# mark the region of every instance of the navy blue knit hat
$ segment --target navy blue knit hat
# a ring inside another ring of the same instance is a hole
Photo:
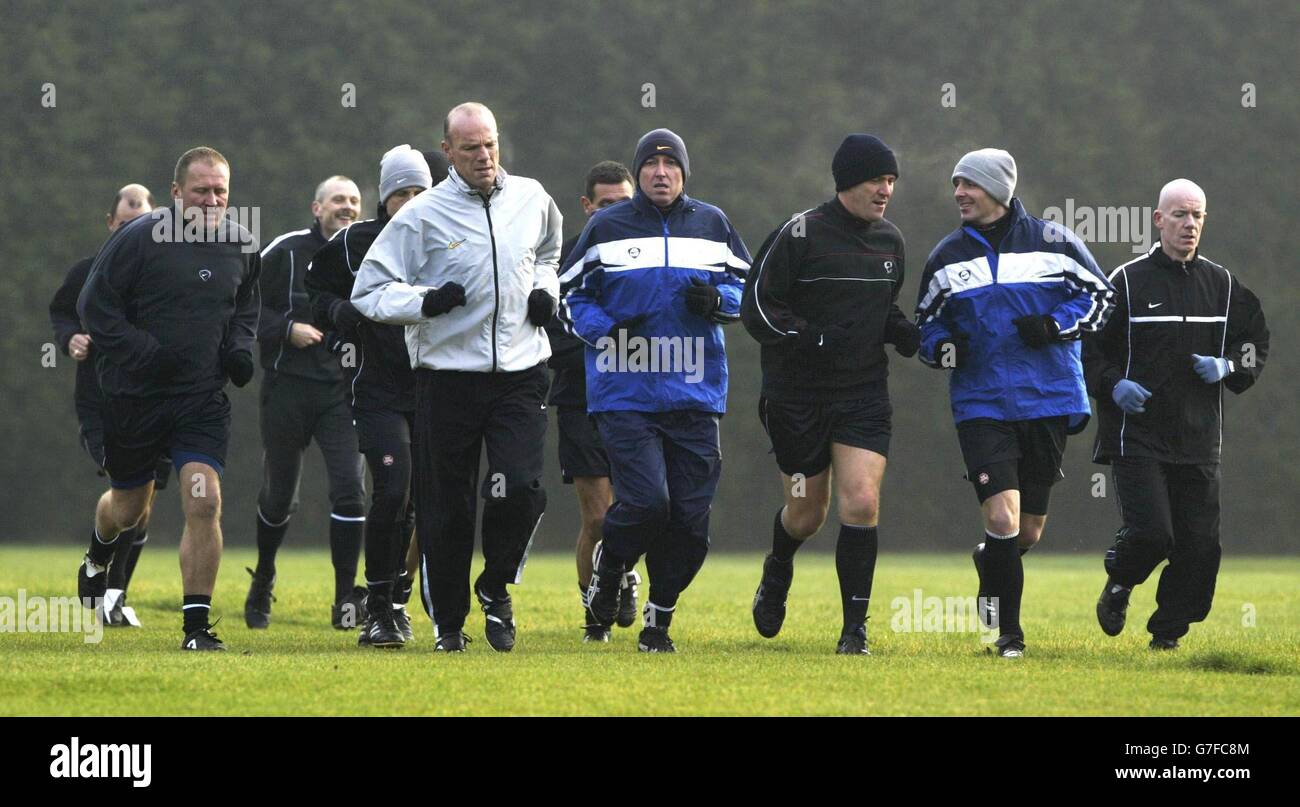
[[[896,157],[891,149],[877,137],[867,134],[850,134],[842,142],[833,158],[832,170],[837,192],[846,190],[876,177],[891,174],[897,177],[899,173]]]
[[[638,176],[642,165],[651,158],[659,154],[665,154],[674,158],[682,168],[684,181],[688,179],[690,174],[689,160],[684,142],[677,134],[666,128],[660,128],[647,133],[638,142],[632,166],[632,173],[634,177]]]

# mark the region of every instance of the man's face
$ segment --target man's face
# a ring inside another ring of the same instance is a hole
[[[1165,251],[1175,257],[1189,258],[1196,252],[1203,229],[1206,214],[1205,199],[1198,194],[1187,192],[1173,194],[1154,214],[1154,223],[1159,232],[1162,246]]]
[[[997,220],[1006,209],[981,187],[962,177],[958,177],[955,181],[954,197],[957,203],[962,222],[966,224],[981,225],[989,224]]]
[[[584,195],[580,200],[586,215],[590,216],[596,211],[625,200],[631,198],[633,194],[633,189],[630,182],[625,182],[619,183],[596,183],[593,187],[593,198],[589,199]]]
[[[322,234],[327,238],[357,220],[360,214],[361,199],[359,190],[353,181],[335,180],[326,184],[321,199],[312,203],[312,215],[319,220]]]
[[[119,200],[116,208],[108,222],[108,231],[113,232],[121,226],[142,215],[151,212],[152,208],[145,196],[139,193],[124,193]]]
[[[217,162],[195,161],[189,165],[182,185],[172,184],[172,196],[182,204],[185,216],[201,215],[193,211],[200,211],[207,229],[215,229],[224,216],[227,207],[230,179],[230,170],[228,164]]]
[[[443,150],[459,176],[472,187],[481,192],[489,192],[493,189],[499,166],[498,135],[494,119],[480,114],[462,113],[453,117],[448,133],[448,139],[442,142]]]
[[[881,220],[894,191],[894,186],[897,179],[895,175],[890,174],[876,177],[861,183],[845,191],[845,207],[856,216],[866,221],[872,222]]]
[[[684,185],[684,178],[682,168],[675,159],[667,155],[660,154],[652,157],[642,164],[638,173],[639,188],[657,207],[668,208],[681,195]]]
[[[422,186],[411,186],[394,191],[385,201],[385,207],[387,215],[391,218],[409,201],[417,196],[425,190]]]

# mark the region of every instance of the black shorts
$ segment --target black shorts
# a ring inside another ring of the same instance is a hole
[[[414,412],[406,412],[393,410],[356,409],[353,413],[353,422],[358,440],[359,449],[363,454],[375,451],[385,452],[400,451],[402,446],[410,446],[414,423]]]
[[[882,386],[882,393],[856,399],[823,403],[786,402],[760,398],[759,413],[781,472],[792,477],[796,473],[809,477],[825,471],[831,465],[831,443],[837,443],[856,448],[866,449],[887,457],[891,434],[892,407],[887,393]]]
[[[1047,512],[1051,486],[1063,478],[1061,464],[1067,437],[1068,416],[1057,416],[1023,421],[1002,421],[986,418],[978,418],[957,423],[958,437],[967,470],[966,477],[973,485],[981,503],[997,493],[1017,489],[1021,494],[1021,512],[1044,516]]]
[[[563,482],[572,485],[575,477],[610,477],[609,460],[594,421],[584,409],[560,405],[556,406],[558,430],[558,456]]]
[[[155,480],[159,459],[168,458],[178,471],[186,462],[201,462],[212,467],[219,475],[223,472],[230,431],[231,413],[229,400],[222,389],[207,392],[162,398],[109,398],[104,409],[103,465],[114,488],[136,488]]]
[[[79,412],[81,445],[96,465],[98,476],[104,477],[108,475],[104,468],[104,430],[102,416],[97,410]],[[155,490],[162,490],[166,488],[172,469],[170,458],[165,456],[159,458],[154,470]]]

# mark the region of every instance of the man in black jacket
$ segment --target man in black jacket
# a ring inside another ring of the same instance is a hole
[[[103,449],[103,416],[104,400],[91,358],[94,348],[77,312],[77,300],[89,274],[94,255],[73,264],[50,304],[49,311],[58,347],[77,362],[74,395],[74,404],[80,427],[80,442],[97,466],[99,476],[105,476]],[[152,496],[137,524],[119,536],[111,562],[101,611],[102,625],[119,627],[139,627],[140,623],[132,607],[127,605],[126,592],[140,554],[145,543],[152,504]],[[153,209],[154,199],[148,189],[138,184],[128,184],[117,191],[106,218],[109,233]],[[156,466],[154,492],[165,488],[171,472],[170,460],[163,457]]]
[[[344,342],[337,333],[321,331],[315,325],[304,281],[312,256],[333,234],[359,218],[361,199],[356,184],[346,177],[333,176],[318,184],[311,207],[315,220],[312,227],[283,234],[272,241],[262,253],[262,310],[258,336],[264,376],[260,399],[260,423],[264,454],[264,481],[259,495],[256,522],[258,558],[245,604],[246,626],[259,630],[269,627],[276,556],[297,506],[303,453],[314,438],[320,448],[329,478],[330,518],[329,541],[335,576],[335,593],[331,616],[334,628],[353,629],[365,620],[365,589],[354,586],[364,527],[364,473],[348,399],[348,387],[336,352],[345,352]]]
[[[762,347],[763,386],[759,409],[784,480],[785,502],[773,521],[773,542],[753,604],[753,618],[761,636],[773,638],[782,627],[793,570],[793,556],[803,542],[817,532],[826,520],[834,478],[841,527],[835,553],[844,616],[837,654],[867,654],[866,619],[876,559],[879,492],[889,446],[892,413],[887,387],[888,360],[883,347],[891,343],[903,357],[916,354],[920,333],[895,303],[904,280],[904,243],[900,231],[883,217],[899,173],[895,155],[884,143],[869,134],[846,136],[832,161],[837,195],[818,207],[795,216],[770,235],[755,258],[742,303],[742,322]]]
[[[260,305],[258,281],[260,263],[255,236],[226,216],[230,179],[229,162],[215,149],[201,147],[185,152],[176,165],[172,187],[174,205],[158,209],[119,229],[99,251],[78,301],[78,311],[95,346],[97,375],[106,398],[104,413],[104,466],[113,489],[98,505],[91,545],[78,574],[79,597],[92,601],[104,595],[108,565],[120,534],[138,523],[152,496],[157,459],[167,453],[177,469],[185,523],[180,545],[185,640],[183,650],[224,650],[222,642],[210,631],[209,612],[222,550],[220,481],[229,439],[230,405],[223,388],[227,379],[242,387],[253,375],[252,351]]]
[[[435,183],[430,164],[422,153],[402,144],[388,152],[381,158],[380,197],[376,218],[358,222],[338,232],[312,257],[305,280],[316,322],[339,333],[355,350],[353,369],[351,404],[359,444],[374,481],[373,497],[366,521],[365,562],[368,619],[357,642],[380,648],[401,647],[414,636],[405,607],[411,594],[412,566],[405,561],[415,520],[411,492],[412,465],[411,440],[415,407],[415,386],[403,326],[379,323],[363,318],[350,301],[355,275],[372,242],[402,206]],[[437,180],[446,176],[444,160]]]
[[[610,630],[593,616],[587,606],[586,593],[591,579],[594,553],[602,532],[605,515],[613,500],[609,460],[593,420],[587,413],[585,346],[581,340],[565,331],[562,322],[556,317],[545,327],[553,352],[548,364],[552,372],[552,383],[547,402],[557,411],[558,455],[563,483],[574,485],[578,500],[581,520],[576,552],[578,583],[585,613],[584,642],[609,642]],[[606,160],[594,165],[587,174],[584,196],[579,200],[588,218],[596,211],[631,198],[634,190],[631,174],[621,163]],[[636,621],[639,574],[633,569],[624,573],[616,622],[621,627],[630,627]],[[575,235],[562,245],[560,264],[564,265],[579,235]]]
[[[1097,605],[1097,618],[1105,634],[1117,636],[1124,627],[1130,592],[1167,559],[1156,594],[1157,609],[1148,622],[1152,650],[1175,649],[1193,622],[1203,621],[1210,611],[1221,557],[1219,495],[1224,387],[1239,394],[1255,384],[1268,354],[1269,334],[1258,298],[1231,273],[1198,253],[1206,213],[1205,193],[1190,180],[1178,179],[1163,186],[1154,219],[1161,241],[1144,256],[1117,268],[1109,279],[1116,289],[1117,311],[1100,333],[1087,337],[1084,356],[1089,390],[1097,401],[1100,420],[1094,460],[1111,466],[1123,523],[1104,559],[1108,578]]]

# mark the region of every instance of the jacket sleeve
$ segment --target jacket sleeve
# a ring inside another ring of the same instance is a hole
[[[1113,288],[1100,269],[1084,243],[1067,230],[1067,249],[1060,256],[1065,284],[1074,291],[1067,299],[1056,306],[1050,313],[1060,327],[1059,340],[1077,340],[1084,333],[1097,331],[1104,325],[1113,308]]]
[[[77,310],[77,303],[81,290],[85,284],[93,261],[89,260],[81,260],[70,268],[63,282],[55,294],[49,306],[49,313],[55,336],[55,343],[61,351],[67,354],[69,341],[75,335],[84,332]]]
[[[1084,334],[1082,350],[1084,374],[1088,391],[1097,401],[1108,401],[1116,384],[1125,377],[1124,357],[1127,353],[1128,326],[1129,314],[1126,276],[1118,269],[1111,274],[1110,281],[1116,290],[1114,307],[1105,325],[1098,331]]]
[[[244,277],[236,293],[235,310],[226,330],[226,335],[221,349],[222,356],[238,353],[252,354],[259,330],[259,319],[263,310],[261,295],[261,255],[255,251],[250,253],[246,267]]]
[[[350,228],[346,228],[319,248],[310,261],[304,280],[314,321],[324,328],[340,330],[337,316],[343,306],[352,307],[350,299],[354,278],[349,268],[348,236]]]
[[[884,334],[888,337],[892,337],[896,329],[900,324],[908,322],[908,318],[905,312],[898,306],[897,301],[902,289],[905,279],[905,244],[900,234],[897,244],[897,269],[891,296],[891,304],[886,317]]]
[[[291,309],[291,295],[289,271],[289,249],[273,244],[261,252],[261,303],[262,309],[258,326],[257,340],[271,348],[276,347],[289,338],[290,329],[293,323],[288,316]]]
[[[351,302],[363,316],[378,322],[405,325],[419,324],[426,320],[422,310],[423,298],[429,287],[413,285],[408,281],[429,258],[423,248],[423,228],[417,216],[403,216],[400,210],[398,215],[387,224],[372,244],[359,268],[352,291]]]
[[[97,350],[102,351],[110,361],[132,374],[152,367],[161,346],[152,335],[134,326],[127,318],[125,301],[132,294],[143,260],[141,250],[148,228],[130,227],[120,229],[101,249],[97,255],[77,302],[78,313]]]
[[[809,326],[807,321],[795,313],[788,304],[789,292],[797,276],[797,269],[804,251],[804,239],[793,238],[791,231],[800,217],[793,217],[770,235],[761,246],[753,265],[741,304],[740,315],[745,328],[753,338],[762,344],[775,344],[789,336],[805,331]]]
[[[1231,283],[1224,356],[1232,362],[1233,370],[1224,380],[1224,384],[1233,392],[1239,394],[1252,386],[1262,372],[1269,350],[1269,334],[1261,304],[1256,295],[1237,281],[1235,274]]]
[[[940,265],[941,259],[940,253],[937,249],[928,259],[921,279],[916,310],[916,320],[920,327],[921,341],[918,356],[923,362],[932,367],[940,367],[935,355],[935,350],[938,343],[955,335],[956,331],[945,309],[951,289],[945,268]]]
[[[595,219],[589,219],[560,272],[561,282],[561,301],[558,312],[567,332],[577,337],[592,347],[598,347],[597,341],[608,334],[615,322],[599,305],[603,275],[603,268],[597,252],[588,257],[596,238],[593,234]]]
[[[719,307],[710,317],[717,324],[729,324],[739,321],[743,293],[751,263],[751,257],[740,235],[724,216],[728,240],[725,272],[711,273],[711,280],[721,295]]]
[[[535,248],[536,259],[534,269],[533,289],[545,289],[558,303],[560,296],[560,286],[558,274],[562,244],[562,227],[563,217],[553,199],[547,196],[546,200],[548,207],[545,227],[540,240]]]

